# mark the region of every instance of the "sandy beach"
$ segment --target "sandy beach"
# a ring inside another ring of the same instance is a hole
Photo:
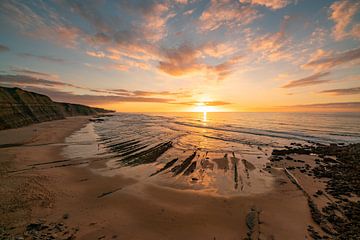
[[[315,222],[309,203],[310,198],[320,209],[329,201],[336,201],[333,197],[327,194],[314,197],[319,190],[325,192],[325,182],[301,171],[304,165],[309,163],[309,168],[315,166],[315,156],[290,153],[283,158],[270,162],[266,168],[260,169],[244,161],[237,163],[245,165],[245,171],[250,171],[250,185],[252,172],[267,173],[273,179],[266,192],[241,196],[224,196],[211,194],[201,191],[178,189],[140,180],[127,175],[103,176],[96,173],[96,169],[102,168],[107,160],[100,157],[93,157],[87,161],[81,160],[70,161],[61,154],[67,137],[89,124],[89,117],[74,117],[63,120],[51,121],[16,129],[0,131],[0,154],[1,178],[0,185],[2,217],[0,221],[2,239],[12,239],[16,237],[22,237],[26,239],[83,239],[265,239],[311,239],[310,227],[313,231],[322,235],[326,234],[320,224]],[[218,159],[209,159],[223,170],[224,164]],[[291,166],[296,170],[287,170]]]
[[[327,1],[295,0],[86,0],[0,0],[0,240],[105,240],[109,239],[144,240],[360,240],[360,0],[331,0]]]

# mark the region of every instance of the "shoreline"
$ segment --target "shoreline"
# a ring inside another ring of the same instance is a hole
[[[8,207],[1,210],[7,217],[0,222],[0,236],[21,236],[27,239],[34,236],[47,237],[52,236],[56,238],[75,237],[79,239],[163,239],[236,239],[241,238],[295,239],[314,238],[318,234],[325,235],[324,231],[314,220],[308,199],[301,189],[289,178],[289,171],[309,196],[326,186],[324,182],[305,177],[300,168],[294,172],[288,169],[294,165],[304,165],[316,160],[310,156],[298,155],[295,162],[293,153],[289,152],[276,161],[272,161],[266,169],[274,176],[273,188],[266,193],[247,196],[216,196],[174,189],[140,181],[135,178],[118,175],[110,177],[97,175],[88,167],[75,166],[61,164],[57,167],[31,170],[9,174],[3,171],[30,165],[66,160],[61,154],[65,138],[85,126],[89,122],[89,117],[75,117],[67,119],[41,123],[17,129],[0,131],[1,186],[0,191],[8,196],[0,201],[1,205]],[[90,163],[94,168],[106,161],[99,157]],[[317,197],[315,203],[321,207],[324,203],[323,196]],[[25,221],[16,222],[15,219]]]

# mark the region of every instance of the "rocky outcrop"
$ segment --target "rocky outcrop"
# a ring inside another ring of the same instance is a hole
[[[0,130],[4,129],[13,128],[29,125],[30,124],[53,120],[62,119],[69,116],[86,115],[93,115],[99,113],[105,113],[112,112],[107,110],[98,108],[94,108],[78,104],[62,103],[54,102],[47,96],[23,90],[19,88],[14,88],[0,87]]]

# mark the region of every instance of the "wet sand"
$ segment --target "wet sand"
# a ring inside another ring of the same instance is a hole
[[[294,178],[310,196],[324,187],[324,182],[296,171],[291,175],[283,169],[289,166],[287,161],[274,162],[271,167],[259,169],[249,162],[240,160],[230,156],[216,158],[210,163],[226,171],[230,171],[229,162],[233,162],[232,166],[244,166],[247,171],[269,172],[273,182],[266,192],[241,196],[225,196],[210,194],[203,191],[175,189],[169,186],[161,186],[153,182],[140,181],[136,178],[128,175],[103,176],[94,173],[94,169],[102,168],[107,160],[100,157],[84,160],[69,161],[61,154],[66,137],[88,124],[88,117],[74,117],[63,120],[42,123],[17,129],[0,131],[0,200],[1,208],[0,237],[21,236],[28,240],[37,235],[41,239],[49,239],[51,235],[56,239],[205,239],[292,239],[311,239],[308,229],[311,225],[318,233],[325,234],[312,217],[308,202],[308,197],[294,182]],[[320,197],[315,204],[321,205],[326,200]],[[298,155],[305,161],[313,162],[306,156]],[[191,165],[192,158],[186,164]],[[204,166],[210,162],[202,162]]]

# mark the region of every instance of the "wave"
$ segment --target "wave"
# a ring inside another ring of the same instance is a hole
[[[175,124],[196,128],[204,129],[208,129],[218,131],[247,134],[259,136],[271,137],[280,138],[291,140],[300,140],[305,141],[322,142],[331,143],[340,142],[344,139],[335,139],[327,137],[323,137],[318,135],[312,135],[304,133],[296,132],[281,131],[258,129],[250,128],[236,127],[232,126],[231,128],[208,126],[193,124],[184,122],[174,121]],[[330,135],[343,136],[360,137],[355,134],[345,134],[337,133],[329,134]]]

